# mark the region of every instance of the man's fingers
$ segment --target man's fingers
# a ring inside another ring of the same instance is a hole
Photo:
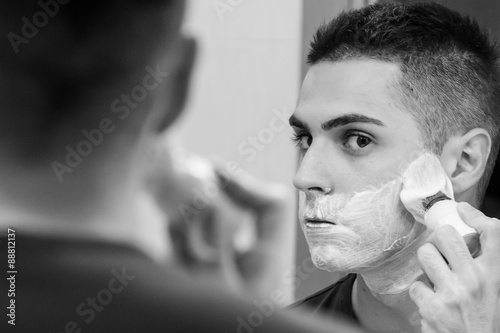
[[[435,245],[439,251],[443,254],[447,261],[450,263],[453,270],[458,272],[463,271],[467,271],[472,263],[473,259],[463,238],[455,228],[449,225],[444,225],[437,228],[436,229],[427,240],[429,242]]]
[[[452,274],[449,268],[443,258],[441,254],[434,245],[430,243],[426,243],[419,248],[417,252],[417,258],[421,267],[437,289],[447,286],[452,280]]]
[[[415,281],[410,287],[410,297],[414,303],[418,306],[419,309],[423,309],[428,305],[430,301],[434,296],[435,295],[432,289],[424,283],[420,281]]]
[[[432,324],[428,321],[426,320],[422,320],[421,328],[421,332],[424,333],[439,333],[439,331],[434,328]]]
[[[241,172],[238,176],[231,176],[219,170],[215,170],[216,174],[219,179],[221,189],[236,203],[244,207],[251,208],[257,210],[271,206],[279,205],[283,202],[287,192],[285,187],[282,185],[268,182],[260,180],[245,172]]]
[[[479,210],[476,209],[468,203],[466,202],[461,202],[459,203],[458,204],[458,212],[463,221],[470,226],[474,228],[479,232],[482,226],[483,226],[481,222],[486,216]]]
[[[479,232],[482,251],[482,254],[486,256],[497,256],[500,251],[500,221],[495,218],[489,218],[466,202],[461,202],[458,206],[458,212],[463,221],[470,226],[474,228]]]
[[[430,287],[421,281],[417,281],[410,286],[410,297],[417,306],[421,319],[420,321],[422,333],[438,332],[438,331],[433,324],[436,320],[436,319],[441,320],[446,311],[446,306],[436,295]]]

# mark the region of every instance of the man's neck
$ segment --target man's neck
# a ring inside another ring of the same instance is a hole
[[[409,288],[423,273],[418,265],[416,251],[423,243],[427,234],[423,234],[397,254],[388,261],[369,271],[359,274],[353,287],[353,304],[354,310],[363,325],[376,332],[420,332],[420,322],[416,305],[412,302],[409,296]]]
[[[416,333],[420,333],[420,319],[417,308],[411,300],[407,292],[397,295],[377,295],[376,297],[372,294],[361,275],[358,276],[353,287],[353,304],[354,310],[362,325],[373,332],[402,333],[400,332]]]
[[[35,169],[24,169],[20,167],[3,167],[0,171],[1,182],[0,195],[0,228],[12,227],[17,228],[19,234],[25,233],[30,235],[69,238],[89,239],[117,243],[124,243],[138,248],[158,262],[166,261],[170,252],[166,226],[166,217],[158,208],[151,194],[144,188],[136,158],[132,157],[105,164],[96,163],[90,160],[86,161],[88,165],[81,165],[61,183],[53,173],[50,167]]]

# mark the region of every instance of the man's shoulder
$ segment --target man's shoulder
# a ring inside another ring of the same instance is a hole
[[[352,305],[352,289],[356,278],[356,274],[349,274],[333,284],[291,305],[290,308],[299,309],[303,309],[310,312],[316,313],[341,314],[354,320],[357,320]]]
[[[196,283],[175,268],[157,264],[135,249],[127,246],[98,242],[20,237],[16,242],[18,273],[15,288],[15,324],[20,331],[27,332],[41,331],[54,332],[66,331],[97,332],[208,332],[251,331],[254,327],[254,314],[262,316],[258,326],[264,332],[274,332],[278,331],[295,332],[311,331],[311,327],[316,327],[318,332],[326,331],[322,326],[301,316],[282,313],[274,308],[261,310],[261,305],[256,305],[230,295],[224,290]],[[272,318],[264,319],[264,315],[256,310],[273,312]],[[4,319],[0,324],[0,331],[4,332],[8,322]],[[6,258],[5,245],[0,252]]]
[[[30,315],[30,321],[19,315],[15,326],[25,331],[33,331],[36,325],[41,331],[78,331],[107,332],[111,331],[130,332],[145,330],[152,332],[163,331],[168,328],[196,327],[195,323],[186,320],[190,313],[196,312],[191,306],[197,302],[206,303],[208,298],[203,289],[198,288],[183,275],[170,268],[157,264],[141,252],[130,246],[97,241],[91,241],[35,237],[19,237],[16,243],[18,252],[16,260],[18,273],[16,283],[15,302],[23,306],[23,312]]]

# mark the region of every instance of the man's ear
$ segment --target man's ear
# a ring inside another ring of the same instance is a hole
[[[479,128],[475,128],[463,135],[450,137],[443,147],[442,153],[440,159],[443,166],[452,183],[456,201],[459,201],[472,199],[475,191],[475,185],[479,182],[483,175],[486,167],[492,144],[491,136],[485,129]]]
[[[153,121],[153,125],[156,132],[161,133],[170,126],[178,117],[182,112],[187,99],[190,86],[190,79],[192,70],[195,62],[197,47],[196,41],[192,38],[182,37],[180,43],[176,47],[175,54],[170,61],[166,83],[161,89],[164,89],[164,94],[161,94],[159,106],[154,112]]]

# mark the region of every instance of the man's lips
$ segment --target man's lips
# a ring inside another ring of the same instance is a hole
[[[336,223],[335,222],[322,219],[316,218],[305,218],[305,221],[308,225],[309,223],[314,225],[325,224],[336,225]]]

